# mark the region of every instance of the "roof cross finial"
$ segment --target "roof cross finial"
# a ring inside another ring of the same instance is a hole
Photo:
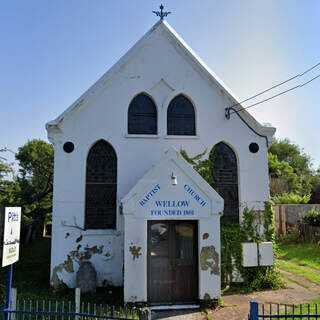
[[[164,20],[162,19],[170,14],[172,13],[170,12],[165,12],[163,11],[164,7],[161,3],[160,8],[160,12],[158,11],[153,11],[154,14],[156,14],[156,16],[159,16],[161,20]]]

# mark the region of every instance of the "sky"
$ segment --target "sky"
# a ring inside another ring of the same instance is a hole
[[[6,147],[16,152],[19,146],[34,138],[47,140],[45,123],[55,118],[67,108],[97,80],[159,20],[151,11],[158,10],[160,2],[152,0],[1,0],[0,18],[0,149]],[[320,61],[320,0],[303,1],[297,0],[198,0],[162,0],[165,9],[173,12],[165,19],[231,90],[238,99],[242,100],[306,70]],[[289,139],[300,146],[312,159],[315,168],[320,165],[320,77],[310,84],[247,110],[261,123],[267,123],[277,128],[276,137]],[[319,66],[307,74],[265,95],[244,104],[246,106],[304,82],[320,74]],[[13,155],[9,152],[0,154],[13,162]]]

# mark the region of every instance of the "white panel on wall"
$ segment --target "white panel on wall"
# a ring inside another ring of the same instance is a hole
[[[251,267],[258,266],[257,245],[257,243],[252,243],[246,242],[248,243],[242,243],[243,260],[243,264],[241,264],[245,267]]]
[[[264,242],[259,244],[260,264],[258,265],[263,266],[270,266],[274,264],[274,260],[273,243],[271,242]]]

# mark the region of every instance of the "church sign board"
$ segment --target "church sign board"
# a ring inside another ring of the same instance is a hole
[[[186,183],[180,186],[175,186],[173,195],[171,191],[171,193],[174,197],[167,195],[164,198],[161,192],[163,188],[158,183],[138,201],[141,208],[147,208],[147,215],[150,217],[166,218],[171,217],[194,217],[199,216],[199,210],[209,205],[202,195],[192,187]],[[178,199],[176,198],[177,194],[182,196]]]
[[[10,265],[18,261],[19,259],[20,230],[21,220],[21,207],[5,207],[4,224],[3,246],[2,261],[2,267]]]
[[[198,219],[201,217],[209,217],[210,215],[211,204],[206,194],[202,191],[177,168],[175,170],[179,178],[176,185],[172,186],[169,173],[158,177],[157,181],[150,185],[145,192],[144,191],[136,201],[134,211],[136,217],[147,219],[165,220],[166,219]]]

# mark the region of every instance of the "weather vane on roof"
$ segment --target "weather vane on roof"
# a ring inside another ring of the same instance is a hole
[[[156,14],[156,16],[159,16],[161,20],[164,20],[162,19],[170,14],[172,13],[170,12],[165,12],[163,11],[164,7],[161,3],[160,7],[160,11],[153,11],[154,14]]]

